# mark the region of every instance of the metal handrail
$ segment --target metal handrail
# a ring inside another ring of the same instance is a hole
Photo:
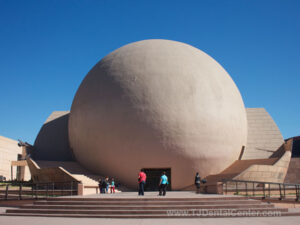
[[[291,183],[281,183],[271,182],[255,181],[240,180],[232,179],[223,179],[222,182],[232,181],[233,182],[245,182],[252,183],[254,182],[260,184],[276,184],[274,185],[285,184],[287,186],[296,186],[294,185],[300,186],[300,182],[299,184]]]
[[[51,182],[45,183],[47,182],[33,183],[24,182],[14,183],[10,183],[2,185],[0,186],[5,186],[4,195],[4,200],[8,200],[9,198],[9,186],[13,186],[20,187],[13,190],[10,190],[15,192],[15,194],[10,194],[15,197],[19,200],[21,200],[31,192],[31,197],[37,199],[39,195],[47,198],[49,197],[58,196],[62,196],[66,193],[70,193],[72,196],[74,191],[77,191],[77,185],[81,182],[75,181],[72,181],[68,182]],[[23,188],[24,186],[31,187],[31,190],[24,190]]]
[[[270,198],[271,196],[271,190],[273,190],[279,191],[279,199],[282,200],[286,198],[286,190],[289,189],[295,190],[295,195],[296,199],[294,200],[298,201],[300,198],[300,184],[286,183],[267,182],[257,181],[238,180],[232,179],[223,179],[222,181],[225,186],[225,192],[227,195],[228,191],[228,182],[235,183],[235,188],[231,189],[234,190],[238,195],[239,191],[245,191],[246,196],[255,196],[255,192],[259,190],[255,187],[261,183],[262,187],[263,196],[262,198],[264,199],[268,197]],[[242,183],[246,184],[244,189],[238,188],[238,183]],[[249,183],[252,184],[252,195],[248,192],[251,191],[251,187],[249,190],[248,185]],[[279,186],[277,187],[279,188],[273,188],[271,189],[271,185]],[[268,184],[267,190],[265,189]],[[287,188],[287,187],[291,187],[292,188]]]

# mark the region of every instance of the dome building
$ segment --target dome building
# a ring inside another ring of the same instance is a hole
[[[285,163],[290,156],[283,154],[274,154],[284,145],[284,141],[276,124],[265,110],[255,108],[246,110],[240,93],[234,82],[221,65],[203,51],[184,43],[174,41],[154,39],[135,42],[124,46],[107,55],[90,70],[79,87],[74,98],[70,112],[54,112],[47,120],[36,139],[33,159],[42,165],[46,161],[52,161],[47,165],[62,165],[63,161],[74,161],[91,173],[113,177],[127,187],[133,189],[137,188],[137,173],[144,168],[148,176],[148,190],[157,188],[157,179],[162,171],[166,171],[170,180],[169,187],[173,190],[184,190],[192,187],[195,173],[199,172],[201,177],[208,177],[215,174],[222,174],[230,166],[239,164],[243,160],[248,160],[249,172],[237,168],[236,175],[243,173],[243,177],[255,177],[256,171],[249,167],[256,163],[255,159],[267,159],[285,155]],[[280,172],[284,178],[288,164],[281,169],[273,169]],[[267,161],[275,165],[278,158]]]
[[[136,186],[136,173],[143,168],[168,168],[171,172],[173,190],[180,189],[191,181],[198,170],[202,177],[213,173],[217,173],[224,169],[238,157],[242,146],[246,145],[247,133],[247,124],[245,108],[240,94],[236,86],[228,74],[218,63],[205,53],[189,45],[169,40],[146,40],[127,45],[118,49],[102,59],[87,75],[80,86],[75,96],[70,113],[69,126],[69,135],[70,145],[77,160],[83,165],[92,171],[107,174],[118,178],[121,182],[130,187]]]

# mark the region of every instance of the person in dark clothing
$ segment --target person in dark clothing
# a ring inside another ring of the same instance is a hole
[[[163,172],[161,178],[160,177],[159,188],[159,193],[160,197],[161,195],[165,196],[166,195],[166,191],[168,183],[168,177],[166,176],[166,172]]]
[[[200,193],[200,188],[201,178],[198,172],[197,171],[195,178],[195,185],[197,189],[196,193]]]
[[[102,179],[100,179],[98,180],[99,194],[103,193],[102,192],[101,190],[102,186]]]
[[[101,193],[104,194],[105,194],[105,192],[107,184],[105,179],[102,180],[101,189]]]

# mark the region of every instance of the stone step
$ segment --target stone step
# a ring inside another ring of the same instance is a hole
[[[69,209],[78,210],[76,209],[83,210],[95,210],[99,209],[114,210],[122,210],[126,209],[127,210],[148,209],[209,209],[224,208],[222,209],[230,208],[234,209],[241,208],[274,208],[274,205],[270,204],[250,204],[252,205],[238,204],[235,205],[231,204],[227,204],[223,205],[174,205],[170,206],[166,205],[167,206],[157,205],[150,205],[134,206],[130,206],[126,205],[122,206],[117,205],[113,206],[102,205],[98,206],[83,205],[77,206],[79,205],[45,205],[47,206],[41,205],[26,205],[20,206],[20,208],[25,209]]]
[[[231,204],[242,204],[249,205],[256,204],[260,203],[260,201],[252,200],[239,201],[235,201],[231,200],[232,201],[177,201],[179,202],[173,201],[136,201],[138,202],[130,201],[129,202],[123,201],[119,202],[113,201],[35,201],[34,204],[37,205],[103,205],[107,206],[112,205],[215,205],[224,204],[222,205]]]
[[[99,196],[99,198],[79,198],[75,197],[57,198],[50,198],[46,200],[39,200],[35,201],[31,204],[24,205],[14,209],[7,209],[4,215],[25,216],[67,217],[82,218],[171,218],[182,218],[233,217],[242,216],[246,217],[257,216],[275,216],[290,215],[287,208],[277,208],[272,204],[262,202],[258,200],[253,200],[246,197],[224,197],[182,198],[146,197],[137,198],[129,197],[125,198],[119,197],[105,197]]]
[[[203,209],[199,210],[195,209],[185,210],[187,209],[179,210],[61,210],[39,209],[7,209],[6,212],[8,214],[12,213],[43,214],[62,214],[66,215],[73,214],[77,214],[84,215],[82,214],[91,215],[89,214],[96,215],[123,215],[121,214],[132,215],[139,214],[146,215],[148,214],[153,215],[170,215],[183,214],[192,215],[196,213],[202,214],[205,213],[209,214],[209,213],[213,214],[213,213],[217,214],[234,213],[238,214],[239,213],[256,213],[271,212],[269,213],[282,212],[288,212],[288,208],[256,208],[238,209],[225,208],[221,209]]]
[[[99,195],[99,197],[97,198],[83,198],[71,197],[73,198],[66,197],[50,198],[46,200],[51,201],[128,201],[178,201],[210,201],[227,200],[225,201],[232,200],[249,200],[249,198],[247,197],[238,196],[228,197],[213,197],[207,198],[203,197],[187,198],[176,198],[159,196],[155,197],[146,197],[126,198],[108,197],[104,196],[107,194]]]

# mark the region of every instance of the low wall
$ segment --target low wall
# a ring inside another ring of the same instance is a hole
[[[290,151],[286,151],[283,155],[275,164],[271,165],[253,165],[232,179],[236,180],[257,181],[266,182],[283,183],[288,169],[291,157],[291,153]]]

